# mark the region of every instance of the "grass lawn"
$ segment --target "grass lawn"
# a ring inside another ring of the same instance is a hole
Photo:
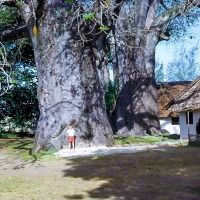
[[[171,141],[175,141],[180,139],[180,136],[175,134],[173,135],[167,134],[163,134],[165,135],[159,135],[149,136],[149,135],[141,137],[115,137],[115,144],[125,145],[132,144],[142,144],[140,145],[145,144],[143,145],[148,144],[155,144],[156,142]]]
[[[186,200],[199,200],[200,192],[200,147],[194,147],[182,146],[172,147],[168,146],[146,151],[128,154],[120,154],[114,155],[67,160],[55,158],[51,152],[43,152],[37,156],[29,154],[33,144],[33,139],[8,139],[6,140],[0,140],[0,199],[11,200],[67,200],[73,199],[124,200]]]

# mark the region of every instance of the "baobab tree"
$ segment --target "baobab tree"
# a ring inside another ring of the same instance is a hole
[[[120,16],[112,30],[114,36],[111,35],[112,53],[114,69],[114,76],[118,83],[119,87],[119,92],[114,112],[112,115],[114,123],[114,131],[124,135],[142,135],[145,133],[151,134],[160,132],[160,128],[158,114],[158,110],[155,75],[155,50],[158,43],[163,40],[169,40],[171,35],[175,32],[180,33],[185,25],[184,21],[192,23],[196,19],[199,17],[199,13],[200,1],[184,0],[141,0],[137,1],[123,1],[119,15]],[[126,22],[123,18],[128,19]]]
[[[1,5],[16,7],[24,18],[25,25],[14,30],[2,32],[1,39],[4,41],[26,36],[28,31],[33,47],[38,76],[38,87],[37,91],[40,113],[35,139],[35,150],[55,148],[58,149],[62,147],[62,133],[68,123],[73,123],[77,129],[77,146],[111,145],[113,142],[113,134],[107,116],[105,107],[103,87],[108,80],[108,73],[106,69],[106,57],[104,54],[104,48],[105,30],[108,28],[102,24],[102,10],[99,6],[107,6],[106,2],[95,1],[89,7],[85,1],[73,1],[69,0],[63,1],[48,1],[38,0],[24,1],[7,0],[1,1]],[[94,18],[92,13],[96,13],[95,21],[90,19]],[[87,8],[93,10],[87,12]]]

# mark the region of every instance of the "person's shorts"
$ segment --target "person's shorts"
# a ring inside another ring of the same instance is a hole
[[[75,142],[75,136],[69,136],[68,138],[68,142],[71,142],[69,143],[74,142]]]

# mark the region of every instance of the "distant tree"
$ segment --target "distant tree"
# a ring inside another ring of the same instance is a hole
[[[157,60],[155,64],[155,78],[157,82],[163,82],[165,77],[164,76],[164,64],[159,62],[159,60]]]
[[[22,46],[25,46],[25,43],[27,43],[27,40],[23,41],[11,41],[3,43],[1,37],[0,38],[0,96],[1,96],[6,92],[7,92],[10,87],[12,87],[13,81],[13,77],[10,76],[12,76],[14,67],[16,62],[25,62],[27,63],[30,58],[33,62],[33,50],[30,57],[23,56],[26,54],[27,56],[30,51],[28,50],[31,48],[25,49],[23,49],[21,53],[20,51]],[[13,28],[16,30],[18,26],[23,26],[24,22],[21,16],[18,11],[14,8],[10,7],[0,6],[0,35],[2,35],[4,31],[5,30]],[[12,39],[11,35],[8,38]],[[30,46],[30,42],[28,42],[29,44],[29,48]]]
[[[25,125],[37,119],[39,115],[39,111],[37,97],[37,79],[36,68],[33,61],[33,50],[29,40],[25,39],[20,41],[8,43],[5,46],[6,53],[8,58],[7,62],[9,63],[9,67],[4,67],[4,71],[9,77],[9,84],[2,78],[1,84],[5,86],[8,84],[9,86],[9,90],[1,96],[0,101],[0,120],[2,120],[9,117],[9,118],[13,123],[16,127],[24,128]]]
[[[108,113],[113,112],[113,110],[115,106],[117,93],[118,93],[118,85],[113,81],[111,81],[108,83],[109,84],[105,86],[105,97],[106,109]]]
[[[195,79],[196,77],[200,75],[198,70],[200,66],[200,64],[197,60],[199,52],[199,43],[198,43],[190,49],[188,51],[187,47],[183,46],[182,46],[178,49],[176,49],[176,51],[172,60],[166,67],[166,79],[169,81],[191,81]]]

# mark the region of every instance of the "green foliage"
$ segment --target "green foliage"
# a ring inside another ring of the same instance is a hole
[[[109,27],[103,25],[99,27],[99,30],[102,31],[108,31],[109,29]]]
[[[61,7],[57,7],[56,9],[56,13],[60,13],[61,11]]]
[[[108,85],[105,88],[105,98],[106,106],[106,110],[109,112],[113,109],[116,101],[116,96],[118,92],[118,84],[115,82],[110,81]]]
[[[16,42],[7,43],[5,47],[6,49],[8,58],[10,63],[12,64],[10,68],[3,69],[9,74],[10,78],[9,82],[10,86],[8,92],[1,97],[0,108],[0,120],[4,120],[9,118],[9,123],[14,124],[18,127],[22,127],[26,125],[28,121],[32,121],[38,118],[39,113],[37,97],[37,84],[36,69],[33,63],[33,52],[32,47],[29,41],[27,39]],[[1,84],[6,86],[7,83],[3,78],[1,73],[0,76],[2,80]]]
[[[11,138],[15,138],[19,137],[19,134],[21,133],[7,132],[0,132],[0,139],[6,139]]]
[[[1,5],[0,8],[0,26],[1,30],[12,29],[10,28],[21,26],[19,25],[23,24],[23,20],[17,9],[15,8],[4,6]]]
[[[36,87],[37,86],[28,88],[25,86],[16,85],[11,88],[9,92],[5,94],[1,100],[0,115],[0,120],[4,120],[5,118],[10,117],[12,121],[11,123],[14,123],[16,126],[21,127],[25,126],[25,125],[27,121],[31,121],[38,118],[39,112],[37,99],[36,92]]]
[[[65,0],[66,3],[74,3],[75,0]]]
[[[18,1],[17,3],[16,1],[16,6],[23,6],[25,3],[22,1]]]
[[[92,20],[94,18],[95,14],[96,13],[92,12],[88,14],[84,13],[86,14],[83,14],[84,21],[85,20]]]
[[[8,92],[1,97],[0,106],[0,120],[4,122],[7,121],[9,125],[14,124],[19,128],[25,125],[29,122],[37,118],[39,113],[36,91],[37,91],[37,84],[36,69],[34,65],[33,52],[31,43],[29,39],[21,39],[21,40],[4,43],[4,47],[6,51],[4,56],[6,56],[6,61],[9,65],[4,66],[5,74],[2,70],[0,73],[1,87],[2,91],[5,90],[9,86]],[[0,6],[0,27],[2,31],[15,27],[16,28],[20,26],[24,23],[22,18],[17,9],[12,8],[3,6]],[[0,56],[0,62],[5,63],[5,58]],[[24,2],[17,2],[18,7]],[[1,136],[4,137],[5,135]],[[9,121],[6,120],[9,119]]]

